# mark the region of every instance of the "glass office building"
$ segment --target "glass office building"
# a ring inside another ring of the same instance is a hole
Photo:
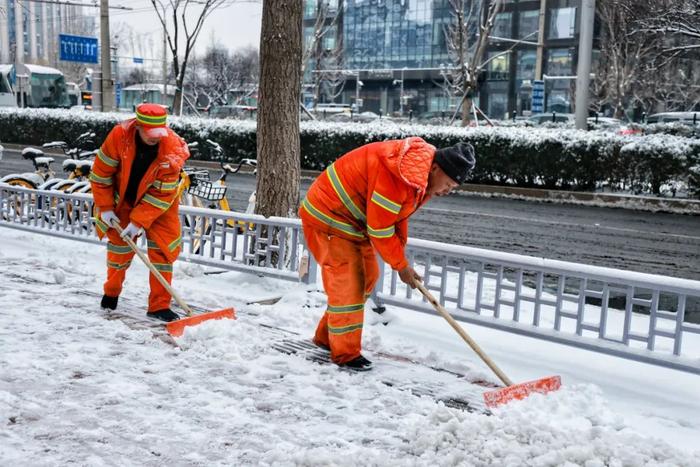
[[[329,17],[333,25],[332,40],[325,36],[323,48],[342,46],[342,68],[347,70],[345,90],[335,101],[352,105],[358,95],[362,101],[361,109],[386,114],[406,113],[439,115],[453,112],[460,99],[445,91],[444,68],[454,66],[448,52],[447,37],[449,26],[455,22],[454,8],[449,0],[332,0]],[[580,0],[506,0],[503,11],[497,16],[485,58],[487,62],[481,77],[476,103],[490,117],[498,119],[530,111],[530,96],[538,59],[537,43],[540,21],[540,7],[545,6],[544,26],[545,30],[541,61],[547,92],[546,111],[571,112],[576,59]],[[482,3],[476,0],[463,0],[465,12],[472,12],[468,40],[471,45],[476,42],[476,23],[486,12],[474,10]],[[310,0],[306,2],[305,21],[305,35],[308,40],[313,34],[315,16],[319,0]]]
[[[438,67],[448,62],[448,57],[444,29],[449,23],[451,15],[448,0],[347,0],[343,20],[345,53],[348,69],[389,69]]]

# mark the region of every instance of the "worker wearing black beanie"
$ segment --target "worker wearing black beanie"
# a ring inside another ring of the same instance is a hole
[[[459,184],[463,184],[475,165],[475,153],[472,145],[465,142],[459,142],[453,146],[437,149],[435,154],[434,161],[450,178]]]

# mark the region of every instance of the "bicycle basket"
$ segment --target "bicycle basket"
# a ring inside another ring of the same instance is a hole
[[[185,168],[184,170],[188,177],[190,178],[191,184],[195,184],[200,181],[209,181],[210,177],[209,172],[206,170],[197,169],[193,170],[194,169]]]
[[[225,197],[227,189],[227,186],[217,185],[207,180],[199,180],[195,185],[191,185],[188,189],[188,191],[191,195],[211,201],[219,201]]]

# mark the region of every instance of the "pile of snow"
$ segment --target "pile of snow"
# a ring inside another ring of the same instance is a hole
[[[260,324],[273,324],[310,336],[324,308],[324,295],[296,284],[237,273],[205,275],[199,266],[176,263],[174,284],[189,301],[213,309],[234,304],[240,315],[236,321],[209,322],[188,330],[175,348],[153,337],[150,331],[129,329],[121,320],[107,320],[97,306],[104,276],[104,248],[0,228],[0,279],[0,421],[0,465],[210,465],[483,465],[700,466],[700,452],[695,451],[700,427],[700,408],[697,396],[699,377],[474,327],[472,334],[513,379],[520,381],[550,374],[561,374],[565,385],[559,392],[512,403],[490,416],[463,412],[381,383],[381,359],[372,373],[349,373],[276,352]],[[470,368],[491,378],[487,370],[440,318],[391,308],[396,319],[387,326],[373,326],[372,312],[367,313],[364,342],[369,357],[379,351],[402,353],[421,360]],[[147,270],[135,260],[127,279],[120,307],[146,306]],[[247,301],[281,294],[284,298],[275,306],[246,305]]]

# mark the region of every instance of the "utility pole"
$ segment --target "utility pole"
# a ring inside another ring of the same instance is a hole
[[[18,74],[23,69],[25,49],[24,38],[24,28],[23,13],[19,3],[15,3],[15,68]]]
[[[589,97],[589,90],[592,54],[593,33],[595,14],[595,0],[582,0],[580,33],[579,36],[579,44],[576,89],[576,129],[587,129],[587,124]]]
[[[547,0],[540,0],[539,24],[537,46],[536,61],[535,80],[542,80],[543,72],[544,50],[544,46],[546,23],[546,14]]]
[[[114,98],[111,65],[110,31],[109,24],[109,0],[100,0],[100,39],[101,41],[100,54],[102,78],[100,83],[102,92],[101,109],[104,112],[112,111],[115,103]]]
[[[36,4],[33,2],[29,2],[28,7],[28,16],[27,20],[28,26],[28,31],[29,61],[35,65],[37,58],[37,25]]]
[[[360,103],[360,89],[362,85],[362,81],[360,81],[360,70],[356,70],[356,80],[355,101],[356,111],[359,115],[361,106]]]
[[[165,104],[168,98],[167,95],[168,73],[168,59],[167,61],[168,53],[167,34],[167,30],[163,27],[163,47],[162,74],[163,82],[162,103]]]
[[[404,113],[404,76],[405,66],[401,71],[401,78],[400,99],[400,116],[403,117]]]

